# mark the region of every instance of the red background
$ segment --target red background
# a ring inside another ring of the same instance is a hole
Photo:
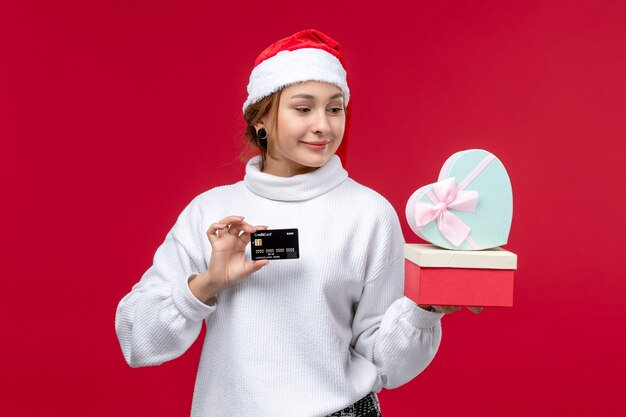
[[[154,252],[186,203],[205,189],[242,179],[243,165],[239,160],[243,134],[241,111],[248,75],[257,53],[274,40],[311,26],[326,32],[344,45],[354,110],[346,165],[352,177],[385,195],[399,212],[407,241],[418,241],[406,224],[403,213],[406,200],[417,187],[434,181],[444,160],[458,149],[483,148],[495,153],[507,166],[514,189],[514,221],[507,249],[520,255],[513,309],[487,309],[480,317],[464,311],[443,318],[444,342],[428,370],[406,385],[380,394],[384,416],[588,416],[623,409],[625,320],[623,266],[624,206],[623,171],[626,130],[626,4],[622,1],[502,1],[386,3],[381,11],[334,2],[276,4],[226,2],[218,8],[205,1],[3,1],[0,6],[0,163],[2,234],[0,409],[3,416],[188,416],[200,343],[178,360],[154,368],[132,369],[125,364],[114,331],[115,307],[150,264]]]

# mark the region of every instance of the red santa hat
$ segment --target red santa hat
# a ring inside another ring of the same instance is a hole
[[[341,89],[344,95],[344,100],[346,107],[349,101],[350,93],[346,80],[347,76],[343,63],[344,58],[342,50],[337,42],[328,36],[316,30],[310,29],[298,32],[274,43],[264,50],[257,58],[247,86],[248,96],[243,106],[243,112],[250,105],[270,95],[284,87],[298,82],[311,81],[327,82],[335,85]]]

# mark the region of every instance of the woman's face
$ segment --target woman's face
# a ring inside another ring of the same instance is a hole
[[[334,85],[324,82],[308,81],[287,87],[283,90],[279,100],[277,120],[276,135],[269,136],[264,172],[280,176],[290,176],[310,172],[326,164],[336,152],[342,140],[345,127],[344,97],[341,89]],[[268,132],[272,131],[269,118],[267,116],[259,127],[265,126]]]

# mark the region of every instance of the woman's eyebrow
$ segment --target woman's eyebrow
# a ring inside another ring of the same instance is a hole
[[[297,94],[290,97],[291,99],[300,98],[308,99],[312,100],[316,99],[316,97],[312,95],[301,93],[302,94]],[[337,93],[332,96],[328,99],[331,100],[337,98],[343,97],[343,94],[341,93]]]

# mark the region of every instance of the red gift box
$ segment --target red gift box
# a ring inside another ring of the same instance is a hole
[[[444,249],[428,244],[405,244],[405,296],[422,305],[492,306],[509,307],[513,306],[513,291],[514,271],[517,266],[517,255],[501,248],[478,251],[457,251]]]

